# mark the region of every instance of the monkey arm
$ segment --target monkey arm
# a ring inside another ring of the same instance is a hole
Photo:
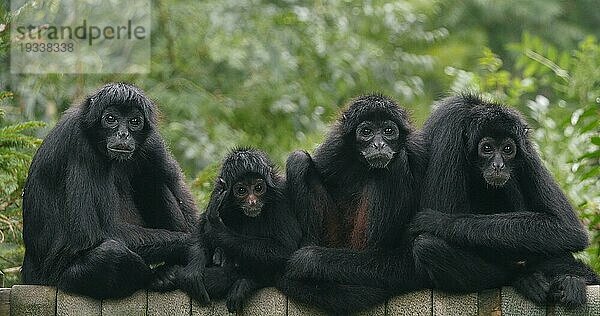
[[[197,238],[189,248],[188,253],[187,264],[180,271],[177,280],[178,286],[193,298],[204,304],[209,302],[209,294],[213,295],[209,290],[209,286],[212,287],[220,284],[214,277],[206,278],[208,269],[206,267],[208,260],[201,238]]]
[[[136,253],[149,262],[172,261],[170,260],[181,261],[186,260],[187,250],[192,242],[191,234],[182,232],[171,231],[163,229],[158,229],[148,228],[130,224],[120,224],[112,229],[115,237],[123,241],[129,249]]]
[[[184,227],[186,223],[189,231],[193,231],[199,222],[198,211],[195,205],[194,200],[190,191],[184,180],[183,174],[178,164],[161,141],[161,148],[155,150],[159,152],[158,158],[162,157],[164,159],[165,171],[165,184],[172,197],[171,201],[163,201],[170,214],[178,220],[184,222],[179,224]],[[163,194],[163,199],[168,199],[167,194]]]
[[[317,246],[308,246],[300,249],[294,253],[288,262],[286,273],[287,278],[298,280],[309,279],[328,282],[337,282],[345,284],[350,284],[383,288],[393,288],[398,291],[413,290],[417,288],[420,281],[419,276],[416,270],[410,247],[391,249],[377,249],[361,251],[339,248],[329,248]]]
[[[588,245],[588,237],[581,224],[570,219],[552,214],[537,212],[521,212],[490,214],[448,214],[430,210],[426,210],[418,213],[413,225],[413,232],[416,226],[419,230],[431,233],[452,243],[469,247],[497,249],[518,252],[541,254],[549,254],[581,251]]]
[[[318,245],[322,243],[323,225],[324,215],[327,210],[335,209],[333,200],[329,195],[321,182],[319,173],[312,159],[308,153],[301,151],[295,151],[287,158],[286,167],[287,191],[292,211],[295,213],[301,225],[303,238],[302,245]]]
[[[150,136],[154,146],[146,151],[147,159],[146,165],[139,168],[157,171],[153,173],[141,173],[132,179],[134,185],[133,192],[137,208],[142,212],[152,216],[147,216],[148,226],[164,228],[171,230],[191,232],[195,230],[198,223],[198,212],[191,194],[186,184],[180,167],[166,148],[163,142],[157,134]]]
[[[209,233],[211,241],[216,247],[222,247],[227,255],[232,255],[243,260],[250,260],[259,264],[267,264],[275,266],[281,266],[285,265],[287,260],[295,248],[293,245],[288,245],[283,241],[272,237],[268,238],[240,234],[227,229]]]
[[[470,245],[478,247],[505,249],[511,251],[546,255],[551,254],[575,252],[585,249],[589,243],[587,233],[578,219],[570,203],[558,185],[544,166],[534,149],[526,142],[522,149],[522,156],[521,166],[517,169],[518,179],[518,189],[525,202],[524,211],[490,214],[453,214],[448,217],[446,229],[442,229],[442,236],[450,241],[463,245]]]
[[[120,240],[132,251],[136,253],[148,262],[155,263],[179,259],[189,244],[190,233],[158,228],[148,228],[114,219],[119,212],[114,208],[119,204],[111,200],[120,195],[110,186],[105,186],[104,192],[94,194],[90,191],[81,189],[88,186],[84,179],[94,179],[92,175],[88,174],[88,170],[79,165],[69,166],[68,172],[78,181],[71,181],[68,185],[68,192],[67,209],[69,215],[78,216],[68,221],[73,231],[83,230],[92,231],[88,223],[94,223],[94,227],[100,227],[103,231],[97,235],[103,240],[112,239]],[[94,201],[99,199],[98,204],[103,207],[94,209],[94,203],[85,203],[81,201]],[[146,210],[144,203],[139,209]],[[76,194],[80,194],[79,198],[75,199]],[[90,195],[87,199],[83,194]],[[79,238],[82,243],[86,240]],[[84,161],[77,161],[78,164]]]
[[[181,226],[187,226],[187,230],[193,231],[198,224],[199,220],[198,211],[195,205],[194,200],[188,188],[183,179],[179,177],[179,174],[173,172],[172,177],[166,184],[168,189],[173,197],[172,201],[168,201],[171,203],[167,203],[166,207],[171,210],[172,216],[177,218],[177,220],[182,221]],[[173,161],[173,168],[179,168]],[[167,196],[166,194],[162,196]]]

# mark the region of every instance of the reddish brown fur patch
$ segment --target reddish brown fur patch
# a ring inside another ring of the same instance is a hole
[[[366,244],[367,240],[366,231],[368,223],[369,201],[369,196],[367,193],[363,193],[354,216],[353,227],[350,236],[349,244],[352,249],[362,250],[366,248]]]

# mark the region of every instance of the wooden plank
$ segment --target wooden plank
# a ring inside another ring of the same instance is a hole
[[[554,316],[595,316],[600,315],[600,285],[596,285],[592,286],[587,286],[587,304],[579,308],[573,309],[569,309],[565,307],[559,305],[555,306],[554,311]]]
[[[192,299],[191,314],[193,316],[208,316],[231,315],[235,315],[235,313],[229,313],[225,304],[225,301],[223,300],[212,302],[205,306],[200,305],[199,303]]]
[[[54,316],[56,309],[56,297],[57,293],[56,288],[43,286],[25,285],[14,285],[10,291],[11,315],[18,316],[24,316],[28,315],[35,316]]]
[[[235,315],[235,313],[230,313],[227,308],[226,305],[225,300],[222,300],[217,302],[213,302],[211,305],[211,314],[209,315]]]
[[[56,316],[64,316],[91,315],[89,316],[97,315],[101,315],[102,307],[101,301],[85,296],[75,294],[71,293],[66,293],[58,289],[56,301]]]
[[[501,308],[501,304],[502,298],[500,289],[491,289],[489,290],[485,290],[478,293],[478,305],[477,307],[479,316],[502,316]]]
[[[475,316],[477,315],[477,305],[478,299],[476,293],[460,295],[447,293],[433,290],[433,315],[448,316],[466,316],[470,315]]]
[[[99,301],[83,296],[62,292],[50,287],[25,285],[15,285],[12,289],[0,288],[0,315],[9,315],[9,309],[12,316],[33,315],[58,315],[62,316],[75,315],[190,315],[201,316],[232,315],[228,313],[224,301],[215,302],[204,307],[199,305],[182,292],[160,293],[140,291],[125,299]],[[486,290],[477,294],[457,295],[428,290],[414,292],[392,298],[388,302],[355,315],[450,315],[491,315],[495,316],[528,315],[546,316],[546,309],[527,300],[509,287],[505,287],[500,290]],[[261,315],[328,315],[321,310],[289,300],[274,288],[267,288],[259,291],[248,301],[242,315],[248,316]],[[600,286],[596,285],[587,287],[588,305],[577,309],[568,309],[561,306],[556,306],[548,309],[549,315],[570,316],[600,315]]]
[[[394,297],[388,301],[386,309],[388,315],[409,316],[407,315],[416,316],[428,316],[432,315],[432,303],[433,295],[431,290],[420,290],[420,291],[408,293],[403,295]]]
[[[211,309],[212,311],[211,304],[213,303],[211,303],[207,305],[200,305],[196,300],[192,299],[191,300],[191,315],[194,316],[206,316],[211,315]]]
[[[280,316],[285,316],[287,312],[287,302],[284,295],[274,288],[263,288],[255,293],[252,297],[247,300],[244,305],[244,310],[239,314],[246,316],[277,315]]]
[[[502,316],[515,316],[519,315],[540,316],[546,316],[546,308],[543,306],[539,306],[527,299],[522,296],[518,293],[511,287],[504,287],[501,289],[502,303]]]
[[[0,315],[9,315],[10,313],[10,295],[11,289],[9,288],[0,288]]]
[[[383,303],[371,308],[354,314],[354,315],[359,316],[385,316],[386,314],[386,303]]]
[[[173,292],[161,293],[148,291],[148,305],[147,316],[189,316],[191,313],[191,298],[183,292],[178,290]]]
[[[102,301],[102,315],[105,316],[110,315],[119,316],[123,315],[134,316],[136,315],[145,316],[147,311],[147,292],[144,290],[140,290],[128,297],[120,299],[108,299]]]
[[[287,303],[287,316],[300,316],[304,315],[319,316],[324,316],[328,315],[326,312],[313,306],[299,302],[293,300],[288,298]]]

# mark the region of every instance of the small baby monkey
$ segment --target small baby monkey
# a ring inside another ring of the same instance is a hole
[[[266,184],[263,178],[257,175],[247,175],[233,186],[233,193],[240,209],[249,217],[258,217],[264,205],[263,195],[266,191]],[[227,262],[223,249],[220,247],[216,247],[213,252],[212,263],[217,266],[224,266]],[[223,179],[219,178],[220,182]]]
[[[263,195],[266,191],[267,186],[263,178],[258,175],[250,175],[250,174],[240,179],[241,180],[233,185],[233,193],[240,209],[249,217],[258,217],[264,205]],[[216,247],[213,252],[212,263],[217,266],[224,266],[227,262],[223,249],[220,247]],[[222,181],[221,177],[218,181]]]
[[[206,250],[205,256],[212,259],[207,268],[199,266],[198,270],[204,269],[202,280],[211,299],[218,299],[226,294],[226,304],[230,312],[240,311],[246,299],[257,290],[263,287],[274,286],[282,274],[288,258],[300,246],[301,232],[298,221],[289,208],[285,194],[285,181],[264,152],[252,148],[240,148],[232,151],[225,159],[208,206],[202,218],[200,228],[200,237]],[[184,288],[193,298],[195,293],[189,293],[192,286]]]

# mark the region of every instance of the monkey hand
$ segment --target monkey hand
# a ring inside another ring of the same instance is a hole
[[[212,264],[219,267],[223,267],[227,261],[224,250],[220,247],[216,247],[213,252],[212,260]]]
[[[446,213],[441,212],[429,209],[425,209],[425,210],[418,212],[411,223],[409,228],[410,232],[414,235],[418,235],[426,233],[441,237],[440,234],[447,230],[450,220],[450,216]]]
[[[209,215],[208,220],[208,224],[206,228],[206,231],[221,231],[225,230],[226,227],[219,215],[210,217]]]
[[[227,190],[226,184],[225,180],[221,177],[218,177],[216,180],[215,186],[213,191],[217,193],[220,193]]]
[[[224,180],[221,185],[219,185],[220,181],[217,182],[217,186],[213,192],[211,199],[207,208],[207,219],[210,225],[214,226],[216,228],[220,226],[224,226],[224,225],[220,217],[220,211],[223,205],[224,200],[228,192],[224,186]]]
[[[536,272],[534,273],[526,273],[518,277],[513,281],[512,285],[515,290],[528,299],[539,305],[546,305],[548,302],[548,296],[550,289],[550,284],[545,276],[540,272]]]
[[[215,247],[223,247],[223,240],[227,239],[231,236],[232,232],[227,227],[219,216],[212,216],[208,213],[208,221],[204,227],[204,236],[209,244]]]
[[[161,292],[174,291],[177,287],[177,280],[181,267],[177,265],[169,265],[165,264],[154,269],[153,270],[153,279],[149,287],[151,290]]]
[[[222,220],[219,216],[215,216],[213,217],[209,217],[209,221],[206,230],[206,231],[210,237],[211,234],[217,233],[224,232],[228,229],[227,228]]]
[[[587,301],[587,294],[586,292],[587,288],[585,279],[577,276],[564,274],[555,277],[550,286],[549,296],[551,301],[569,308],[576,308],[585,305]]]

